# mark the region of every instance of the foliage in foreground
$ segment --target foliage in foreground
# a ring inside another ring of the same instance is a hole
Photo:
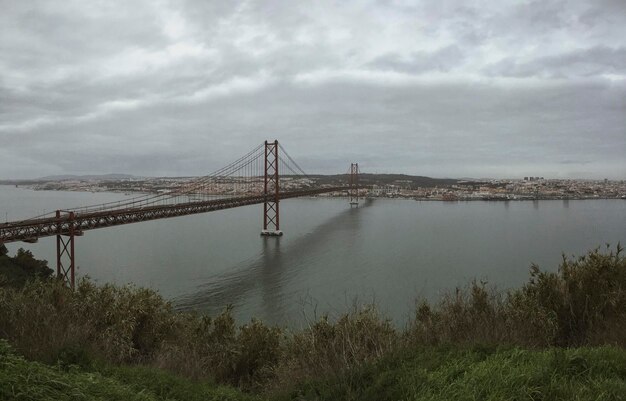
[[[595,250],[577,259],[564,259],[556,273],[542,272],[533,265],[529,282],[521,288],[507,293],[499,293],[474,282],[467,291],[457,290],[434,305],[423,302],[416,309],[415,318],[405,330],[398,330],[372,307],[356,308],[335,320],[323,317],[304,330],[295,333],[254,321],[237,327],[229,310],[214,317],[175,312],[170,304],[153,291],[132,286],[97,285],[87,280],[81,280],[74,292],[55,280],[31,281],[20,288],[8,286],[0,287],[0,338],[8,339],[18,351],[29,359],[62,366],[75,365],[90,369],[97,363],[112,365],[138,365],[165,370],[183,377],[234,386],[249,391],[276,394],[310,383],[337,383],[354,393],[356,388],[350,383],[365,370],[394,355],[429,346],[444,347],[500,346],[533,348],[570,347],[603,345],[626,346],[626,260],[619,245],[616,250]]]

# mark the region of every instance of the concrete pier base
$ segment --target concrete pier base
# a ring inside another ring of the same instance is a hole
[[[282,236],[283,234],[283,232],[279,230],[262,230],[261,233],[262,236]]]

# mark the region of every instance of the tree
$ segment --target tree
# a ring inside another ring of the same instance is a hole
[[[36,259],[30,251],[20,248],[14,257],[10,257],[6,247],[0,243],[0,275],[2,275],[7,279],[1,284],[19,287],[23,286],[26,281],[37,278],[46,280],[53,276],[54,271],[48,267],[48,261]]]

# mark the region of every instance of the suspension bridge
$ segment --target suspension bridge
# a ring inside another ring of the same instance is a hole
[[[260,235],[271,236],[281,236],[279,202],[285,199],[337,192],[347,193],[351,207],[359,204],[358,163],[351,163],[346,182],[334,184],[320,185],[303,170],[285,150],[280,143],[276,141],[266,141],[235,161],[209,175],[186,181],[167,191],[140,195],[114,202],[68,208],[22,220],[0,224],[0,244],[23,241],[31,244],[43,237],[56,236],[56,275],[73,288],[75,283],[76,260],[75,255],[75,238],[83,235],[85,231],[146,221],[202,213],[263,203],[263,227]]]

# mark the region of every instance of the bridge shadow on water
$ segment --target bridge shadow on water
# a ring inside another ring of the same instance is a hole
[[[250,302],[258,291],[262,317],[270,322],[283,322],[286,308],[294,305],[286,305],[284,300],[296,298],[304,294],[298,294],[302,289],[297,288],[285,289],[294,278],[312,265],[311,258],[318,257],[328,251],[330,236],[341,231],[347,232],[346,243],[338,246],[351,246],[360,225],[360,215],[359,210],[370,206],[373,201],[366,198],[358,208],[348,208],[317,226],[310,232],[289,242],[287,246],[283,245],[284,237],[259,237],[262,244],[262,251],[256,259],[235,266],[231,272],[211,276],[206,283],[200,285],[197,291],[175,298],[174,303],[177,310],[198,310],[212,315],[221,312],[227,305],[242,306],[246,303],[246,297],[250,297]]]

